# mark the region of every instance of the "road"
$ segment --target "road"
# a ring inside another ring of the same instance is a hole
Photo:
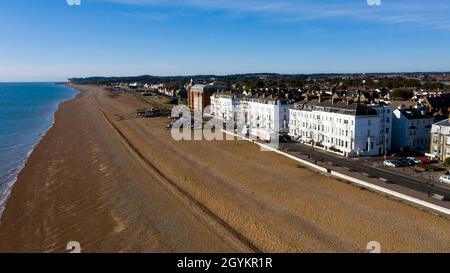
[[[364,164],[353,159],[342,157],[325,152],[319,149],[312,150],[311,147],[298,143],[284,143],[283,146],[287,148],[289,153],[295,155],[311,155],[311,160],[324,161],[347,168],[354,171],[367,174],[371,176],[381,178],[394,183],[403,187],[427,194],[429,189],[428,185],[428,181],[424,181],[378,169]],[[431,194],[438,194],[446,197],[450,197],[450,190],[442,186],[432,182],[432,184],[430,188]]]

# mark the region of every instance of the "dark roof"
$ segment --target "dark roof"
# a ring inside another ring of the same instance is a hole
[[[354,115],[377,115],[377,111],[370,107],[365,104],[363,104],[356,102],[339,101],[332,103],[331,100],[320,101],[315,99],[299,105],[300,108],[304,110],[321,110],[326,112],[330,112],[343,114]]]
[[[438,97],[427,97],[426,99],[431,106],[432,108],[437,109],[442,109],[440,108],[447,109],[449,106],[450,108],[450,97],[448,96],[440,96]]]
[[[401,106],[409,107],[413,107],[417,105],[419,103],[409,100],[405,100],[407,101],[392,101],[390,105],[393,109],[396,109]]]
[[[205,93],[212,93],[220,91],[224,91],[229,89],[227,85],[220,82],[213,82],[215,83],[205,84],[207,85],[201,84],[197,84],[192,86],[192,92]]]
[[[289,100],[284,97],[280,95],[272,94],[270,95],[262,94],[260,95],[248,96],[242,99],[244,100],[256,102],[265,103],[270,101],[276,104],[279,102],[283,105],[285,104],[289,104],[290,102]]]
[[[446,126],[446,127],[450,126],[450,121],[449,119],[445,119],[439,122],[435,123],[435,125],[442,126]]]
[[[416,119],[423,119],[432,118],[432,117],[425,113],[424,115],[421,110],[413,108],[408,108],[406,109],[398,109],[406,118],[411,120]]]

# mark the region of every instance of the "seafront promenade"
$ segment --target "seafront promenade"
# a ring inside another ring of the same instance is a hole
[[[384,251],[450,251],[450,222],[446,219],[386,197],[313,172],[292,160],[271,152],[261,152],[259,147],[245,141],[174,141],[166,128],[168,117],[142,119],[135,116],[136,109],[149,107],[133,95],[122,94],[111,98],[100,86],[73,86],[82,92],[77,98],[62,105],[56,116],[56,123],[36,149],[20,176],[0,223],[0,251],[49,252],[64,252],[68,241],[79,241],[84,252],[192,252],[365,252],[369,241],[379,241]]]

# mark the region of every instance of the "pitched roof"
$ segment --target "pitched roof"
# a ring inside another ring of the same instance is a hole
[[[332,112],[336,113],[352,115],[376,115],[377,111],[370,107],[365,104],[355,102],[339,101],[332,103],[331,100],[320,101],[316,99],[304,103],[299,107],[304,110],[320,110],[328,112]]]
[[[450,125],[450,121],[449,119],[445,119],[443,120],[438,122],[433,125],[435,125],[449,127]]]
[[[412,120],[415,119],[425,119],[432,118],[431,116],[425,113],[422,113],[422,111],[418,109],[412,108],[407,108],[405,109],[398,109],[402,114],[404,116],[408,119]]]
[[[450,107],[450,96],[441,96],[437,97],[427,97],[426,99],[431,106],[431,107],[435,109],[439,109],[443,108],[445,109],[449,107]]]

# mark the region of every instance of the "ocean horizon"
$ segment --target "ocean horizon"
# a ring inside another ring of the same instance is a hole
[[[46,82],[36,83],[0,83],[0,217],[1,217],[14,184],[20,172],[25,165],[27,160],[38,143],[54,123],[54,116],[61,103],[74,97],[77,92],[73,89],[57,83]]]

